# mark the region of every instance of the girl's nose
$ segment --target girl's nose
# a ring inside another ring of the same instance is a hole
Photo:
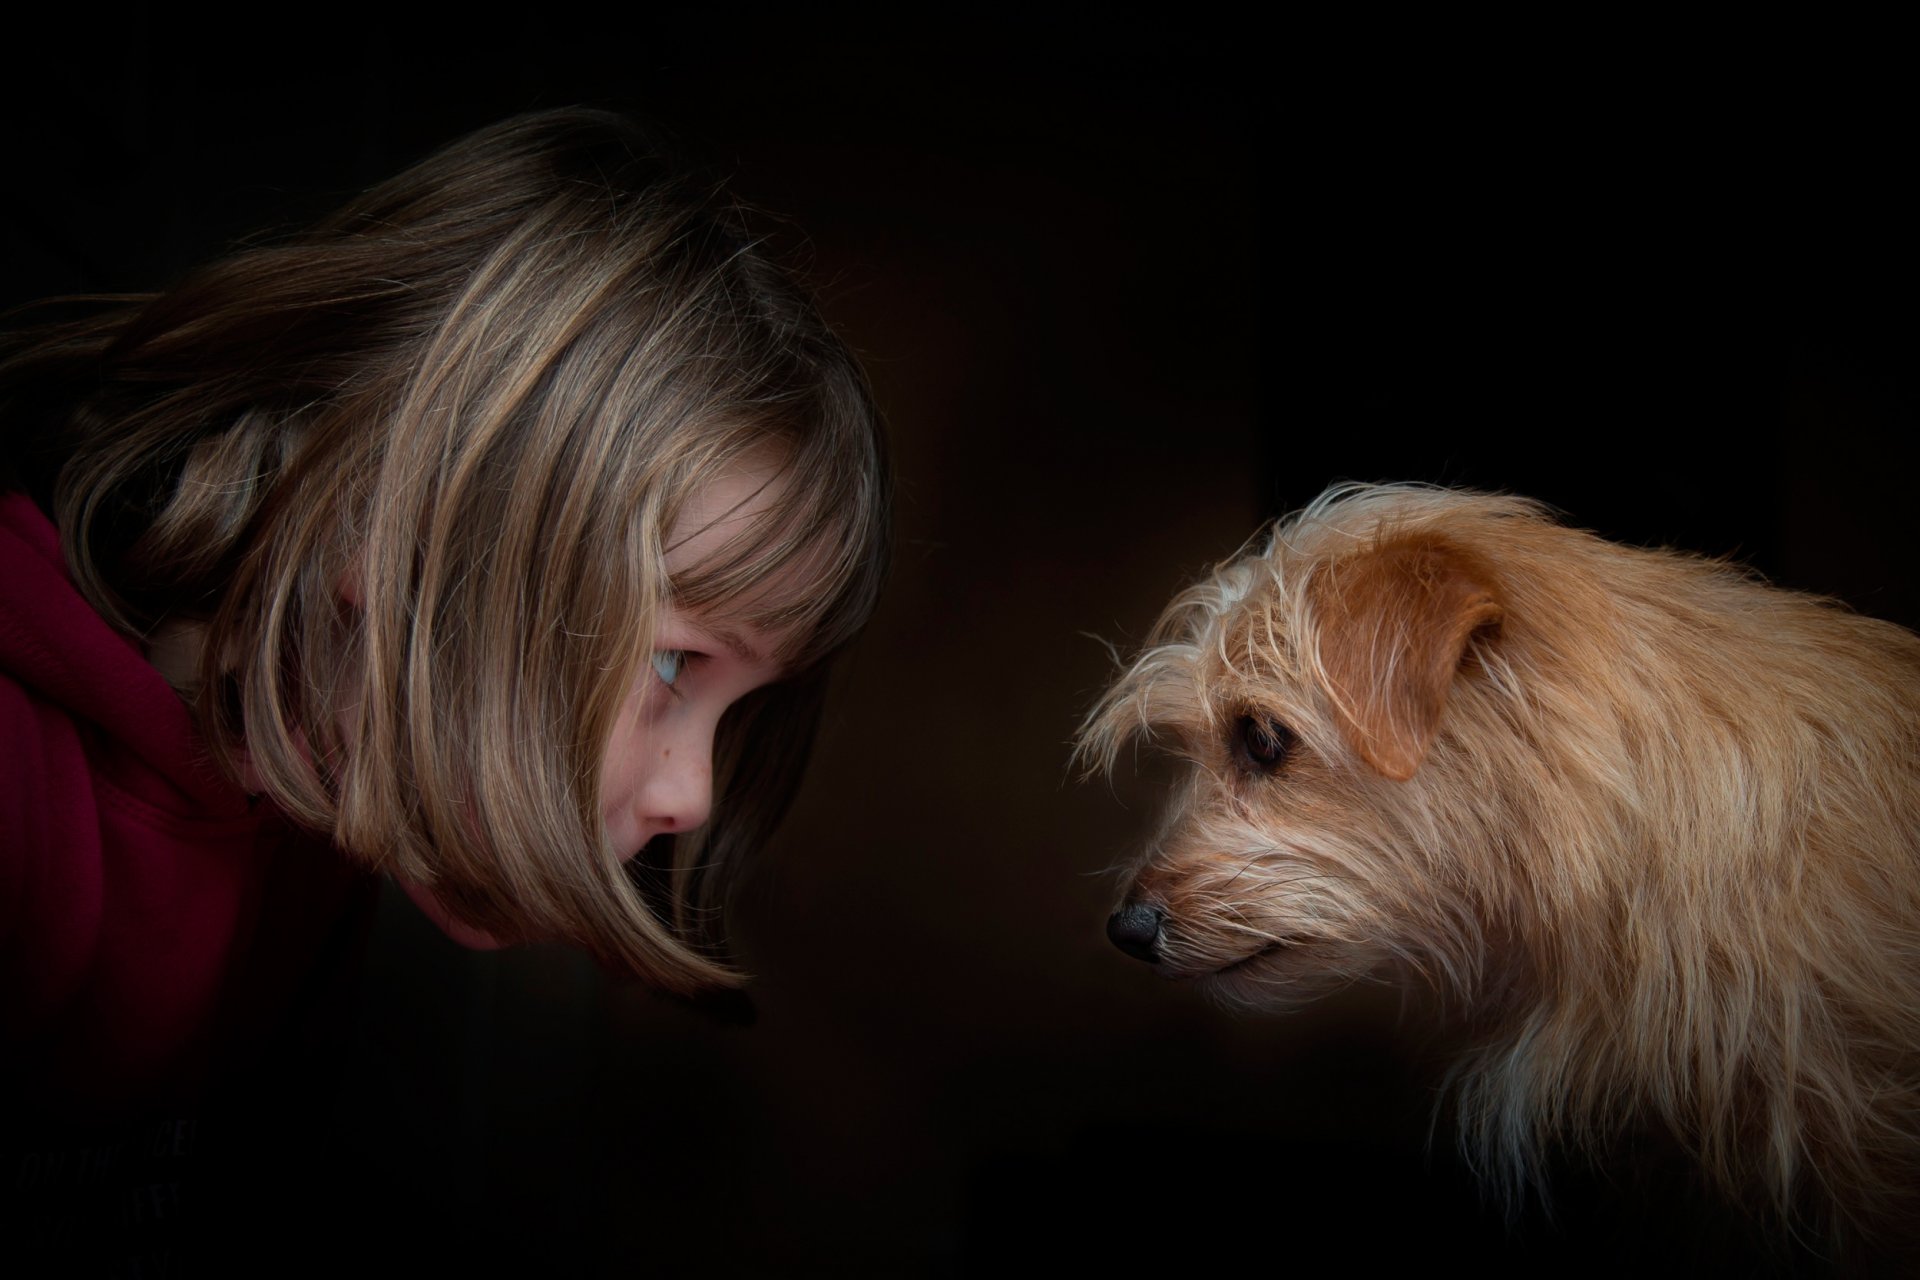
[[[644,800],[647,821],[663,832],[678,832],[701,826],[709,816],[712,798],[712,778],[713,734],[709,732],[674,736],[672,741],[659,742]]]

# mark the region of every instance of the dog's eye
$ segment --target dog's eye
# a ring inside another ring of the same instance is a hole
[[[1273,772],[1286,762],[1295,741],[1295,734],[1284,725],[1270,718],[1250,715],[1239,718],[1234,731],[1233,743],[1235,753],[1244,767],[1263,772]]]

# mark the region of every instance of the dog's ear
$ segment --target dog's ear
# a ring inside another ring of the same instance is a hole
[[[1319,660],[1345,733],[1360,756],[1384,776],[1401,781],[1411,778],[1424,759],[1437,732],[1452,683],[1471,635],[1503,616],[1488,570],[1474,554],[1433,535],[1407,535],[1319,567],[1308,582],[1308,597],[1317,622]]]

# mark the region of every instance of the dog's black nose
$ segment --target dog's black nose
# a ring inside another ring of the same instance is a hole
[[[1111,915],[1107,923],[1107,935],[1114,945],[1131,956],[1150,963],[1157,963],[1157,954],[1165,912],[1142,902],[1128,902]]]

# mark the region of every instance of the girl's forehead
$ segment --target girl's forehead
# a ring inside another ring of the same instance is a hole
[[[696,485],[683,502],[665,540],[665,564],[670,575],[677,576],[693,571],[725,554],[728,548],[740,540],[752,537],[759,523],[773,513],[784,496],[787,480],[772,462],[744,459]]]
[[[784,505],[790,480],[775,460],[749,457],[725,468],[690,490],[665,538],[665,565],[670,581],[699,580],[711,569],[736,559],[744,548],[752,548],[751,561],[780,540],[769,536],[768,521],[792,522],[796,515]],[[748,570],[740,591],[714,599],[709,588],[694,588],[699,601],[680,599],[675,606],[680,618],[743,656],[772,659],[792,656],[805,646],[817,621],[815,603],[834,588],[817,544],[760,571]]]

